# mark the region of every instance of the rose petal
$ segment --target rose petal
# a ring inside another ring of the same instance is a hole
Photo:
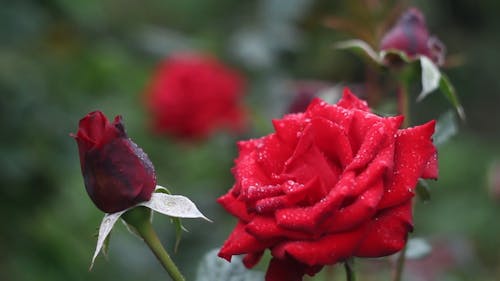
[[[255,205],[255,211],[260,214],[272,213],[274,211],[285,207],[289,207],[293,205],[293,203],[288,200],[287,196],[283,195],[281,196],[261,199],[256,202]]]
[[[245,141],[239,141],[238,140],[237,145],[240,155],[246,155],[250,153],[256,149],[257,147],[262,145],[262,138],[257,138],[259,139],[252,139]]]
[[[437,150],[431,157],[427,163],[421,176],[421,178],[432,179],[437,179],[439,173],[438,164]]]
[[[388,187],[380,203],[379,209],[382,209],[400,204],[413,197],[415,188],[418,178],[422,176],[424,169],[429,161],[435,155],[435,148],[431,140],[431,137],[434,131],[435,121],[431,121],[423,125],[410,128],[398,131],[396,138],[394,161],[394,170],[391,184]]]
[[[246,225],[246,231],[260,240],[267,240],[279,238],[285,238],[295,240],[313,239],[319,237],[319,234],[315,234],[305,233],[300,231],[296,231],[284,228],[279,226],[276,222],[273,217],[257,217]]]
[[[319,200],[324,196],[324,189],[321,185],[318,175],[314,175],[306,184],[302,184],[292,180],[289,180],[283,183],[281,186],[287,197],[289,201],[298,204],[305,204],[309,205],[313,204]]]
[[[372,161],[385,162],[382,164],[388,167],[392,167],[394,148],[394,136],[403,120],[403,116],[397,116],[379,120],[382,122],[374,124],[369,130],[365,137],[365,140],[359,149],[354,160],[347,169],[355,169],[364,168],[374,157],[376,159]]]
[[[239,146],[240,150],[239,157],[235,161],[236,165],[232,172],[236,178],[241,180],[246,179],[248,180],[248,184],[252,184],[259,183],[267,184],[270,180],[266,169],[263,170],[262,167],[256,164],[256,153],[255,148],[248,152],[241,152],[248,149],[246,145],[260,145],[261,141],[262,140],[258,139],[251,142],[253,143],[247,142],[243,146],[241,142]],[[243,184],[246,186],[248,185],[245,183]]]
[[[280,209],[275,212],[275,218],[279,226],[290,229],[296,230],[300,230],[313,233],[317,231],[317,226],[319,225],[338,208],[343,201],[355,187],[356,183],[354,179],[354,172],[346,172],[339,181],[330,191],[326,197],[314,205],[309,207],[299,207]]]
[[[98,208],[107,213],[114,213],[128,208],[140,202],[149,200],[156,185],[156,178],[154,169],[146,154],[134,143],[128,138],[123,138],[119,137],[112,140],[98,149],[93,149],[85,153],[84,161],[85,165],[82,170],[86,189],[90,197]]]
[[[358,99],[348,88],[344,88],[342,98],[338,101],[336,105],[347,109],[358,109],[363,111],[370,112],[370,110],[368,106],[366,101]]]
[[[305,266],[300,264],[292,259],[282,259],[272,258],[269,264],[265,278],[265,281],[302,281],[302,278],[305,274]]]
[[[245,200],[249,200],[248,195],[248,191],[257,187],[266,186],[272,182],[272,180],[268,175],[269,170],[275,165],[283,165],[284,160],[279,164],[277,160],[270,161],[271,158],[277,158],[275,154],[271,154],[271,150],[277,151],[280,149],[265,149],[269,152],[266,157],[262,156],[263,152],[258,150],[259,147],[262,147],[270,141],[262,139],[256,139],[244,142],[239,142],[238,145],[240,152],[239,157],[235,160],[236,165],[232,171],[238,183],[234,188],[234,192],[236,196],[241,196]],[[283,168],[277,167],[278,170]],[[256,162],[261,162],[260,165]]]
[[[231,262],[231,257],[234,255],[246,254],[251,253],[258,253],[263,251],[267,248],[276,242],[272,240],[265,241],[261,241],[256,239],[245,231],[245,225],[239,221],[233,231],[225,242],[218,254],[218,256],[227,260]]]
[[[288,180],[280,185],[272,187],[272,191],[269,192],[270,197],[258,199],[255,203],[255,210],[259,213],[269,213],[278,209],[290,207],[299,203],[306,204],[313,204],[324,197],[325,192],[319,180],[318,176],[314,176],[308,183],[304,185],[292,180]]]
[[[314,186],[321,189],[315,191],[321,194],[321,199],[329,191],[322,188],[324,187],[334,186],[337,180],[338,176],[335,172],[340,173],[340,171],[333,170],[321,151],[314,144],[313,140],[314,136],[312,127],[308,126],[303,132],[303,134],[292,156],[286,161],[284,173],[295,181],[302,183],[309,182],[313,175],[318,177],[322,184]]]
[[[217,199],[217,202],[223,206],[226,211],[235,216],[241,220],[245,222],[247,222],[251,220],[253,216],[248,213],[246,204],[242,201],[236,199],[233,194],[232,192],[228,192],[228,193],[222,196]]]
[[[355,170],[364,168],[378,153],[387,136],[386,128],[384,123],[380,122],[375,124],[368,130],[362,143],[353,160],[345,170]]]
[[[345,108],[335,105],[331,105],[320,99],[317,98],[312,101],[304,115],[304,118],[320,118],[322,117],[335,123],[341,128],[350,128],[351,123],[354,111],[345,109]]]
[[[293,152],[293,148],[289,148],[280,141],[276,134],[271,134],[265,138],[261,138],[255,150],[255,158],[256,162],[260,165],[261,169],[269,175],[276,174],[280,174],[283,170],[283,165],[285,162]]]
[[[406,243],[408,232],[412,230],[412,209],[411,200],[409,200],[401,205],[384,210],[369,222],[369,226],[363,241],[354,255],[361,257],[379,257],[392,254],[402,249]]]
[[[284,193],[281,186],[279,185],[262,185],[258,185],[250,186],[242,191],[241,198],[242,199],[246,201],[254,201],[266,198],[277,196],[284,194]]]
[[[289,114],[285,115],[283,119],[278,119],[272,120],[273,125],[276,132],[276,134],[283,144],[291,147],[295,147],[298,141],[297,133],[303,130],[305,126],[304,119],[302,112],[297,114]]]
[[[393,169],[394,149],[394,143],[390,143],[389,145],[382,149],[369,165],[358,175],[356,179],[357,185],[357,189],[353,192],[353,196],[357,196],[366,190],[366,188],[374,184],[378,182],[376,181],[382,180],[385,187],[387,185],[388,179],[387,175],[391,173]]]
[[[383,123],[383,118],[371,113],[358,110],[354,110],[352,120],[348,130],[348,134],[352,150],[355,156],[356,155],[361,146],[364,142],[366,138],[367,134],[374,125],[381,122]]]
[[[327,233],[346,231],[355,227],[366,221],[370,220],[377,210],[377,206],[383,196],[384,188],[381,180],[380,180],[358,197],[356,199],[353,203],[339,210],[332,218],[325,221],[323,227]]]
[[[270,186],[256,187],[253,189],[264,189],[261,191],[255,191],[259,196],[257,201],[255,202],[254,207],[255,211],[262,214],[272,212],[278,209],[292,206],[300,201],[304,201],[319,200],[314,197],[320,198],[324,195],[324,191],[319,194],[313,190],[318,183],[316,180],[318,177],[314,177],[308,184],[304,185],[292,180],[286,180],[282,185]]]
[[[350,231],[326,235],[317,240],[307,241],[288,241],[280,244],[272,249],[272,253],[274,257],[286,257],[286,255],[290,255],[296,260],[311,266],[316,265],[320,265],[333,264],[341,260],[343,260],[353,255],[360,243],[362,238],[366,231],[366,226],[363,226]]]
[[[101,111],[95,111],[90,113],[79,121],[79,126],[79,134],[80,132],[91,141],[98,147],[112,140],[113,138],[118,137],[117,130],[111,125],[106,117]]]
[[[262,252],[250,253],[246,255],[245,255],[242,261],[244,265],[248,268],[252,268],[259,262],[262,257],[264,253],[264,251],[260,251]]]
[[[341,168],[344,168],[352,161],[353,155],[349,141],[345,131],[340,126],[325,118],[314,118],[312,122],[312,127],[314,134],[314,141],[319,148],[328,158],[334,160],[339,163]]]

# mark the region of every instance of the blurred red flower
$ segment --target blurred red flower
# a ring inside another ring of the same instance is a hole
[[[233,255],[246,254],[243,261],[248,268],[254,266],[268,247],[271,251],[272,257],[266,276],[267,281],[286,281],[301,280],[304,274],[314,275],[324,265],[333,264],[351,257],[377,257],[389,255],[398,251],[405,245],[408,232],[412,230],[412,209],[411,202],[418,178],[436,178],[438,174],[437,155],[431,137],[434,131],[435,121],[423,125],[399,130],[403,116],[383,118],[371,113],[365,101],[358,100],[347,88],[342,98],[336,105],[330,105],[319,99],[314,99],[304,113],[289,114],[273,122],[276,132],[258,139],[238,142],[239,152],[233,171],[236,182],[229,192],[217,200],[230,213],[238,218],[238,223],[218,254],[229,261]]]
[[[153,127],[157,133],[170,135],[182,139],[202,139],[208,137],[216,128],[227,127],[234,130],[241,130],[244,124],[244,110],[241,104],[243,92],[243,78],[235,71],[227,67],[212,57],[196,54],[178,54],[167,59],[161,63],[154,74],[146,93],[146,103],[152,118]]]
[[[410,8],[400,17],[395,26],[390,29],[383,37],[380,43],[380,50],[397,50],[405,52],[409,57],[413,58],[418,55],[422,55],[426,56],[435,62],[436,64],[441,65],[444,63],[446,49],[444,45],[437,37],[429,35],[424,16],[420,10],[416,8]]]
[[[81,168],[87,193],[98,208],[107,213],[112,213],[124,210],[138,203],[149,200],[156,185],[156,177],[153,165],[146,154],[127,136],[120,116],[116,116],[114,122],[110,123],[104,114],[98,110],[90,113],[80,120],[77,135],[72,135],[76,140],[78,145]]]

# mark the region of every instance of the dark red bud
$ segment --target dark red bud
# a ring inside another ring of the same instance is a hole
[[[76,139],[78,146],[82,173],[87,193],[97,207],[108,214],[124,210],[140,202],[149,200],[156,185],[156,177],[153,165],[146,154],[127,136],[120,116],[115,117],[114,123],[110,123],[104,114],[98,110],[90,113],[80,120],[77,134],[72,136]]]
[[[416,8],[410,8],[402,15],[394,27],[391,28],[383,37],[380,44],[380,50],[397,50],[405,52],[410,57],[414,57],[418,55],[423,55],[428,57],[436,63],[441,64],[443,63],[445,50],[444,45],[435,37],[430,37],[426,24],[425,19],[421,11]]]

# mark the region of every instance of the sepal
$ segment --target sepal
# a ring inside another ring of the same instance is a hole
[[[157,186],[149,201],[139,203],[127,209],[117,212],[109,214],[106,214],[100,224],[96,248],[93,256],[89,270],[92,269],[95,259],[104,246],[111,231],[116,223],[124,213],[139,206],[143,206],[159,213],[172,217],[173,221],[176,226],[176,232],[177,236],[176,243],[176,249],[180,240],[180,233],[184,229],[180,222],[180,218],[201,218],[211,222],[211,220],[204,216],[190,199],[184,196],[167,194],[168,190],[161,186]],[[127,227],[131,231],[134,233],[133,228]],[[152,215],[148,218],[152,220]]]

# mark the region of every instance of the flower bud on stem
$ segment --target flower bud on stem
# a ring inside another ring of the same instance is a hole
[[[137,207],[124,213],[122,217],[128,225],[132,226],[138,235],[142,237],[151,250],[174,281],[185,281],[185,280],[181,273],[171,258],[162,245],[157,235],[152,226],[150,218],[151,214],[149,209],[144,207]]]

